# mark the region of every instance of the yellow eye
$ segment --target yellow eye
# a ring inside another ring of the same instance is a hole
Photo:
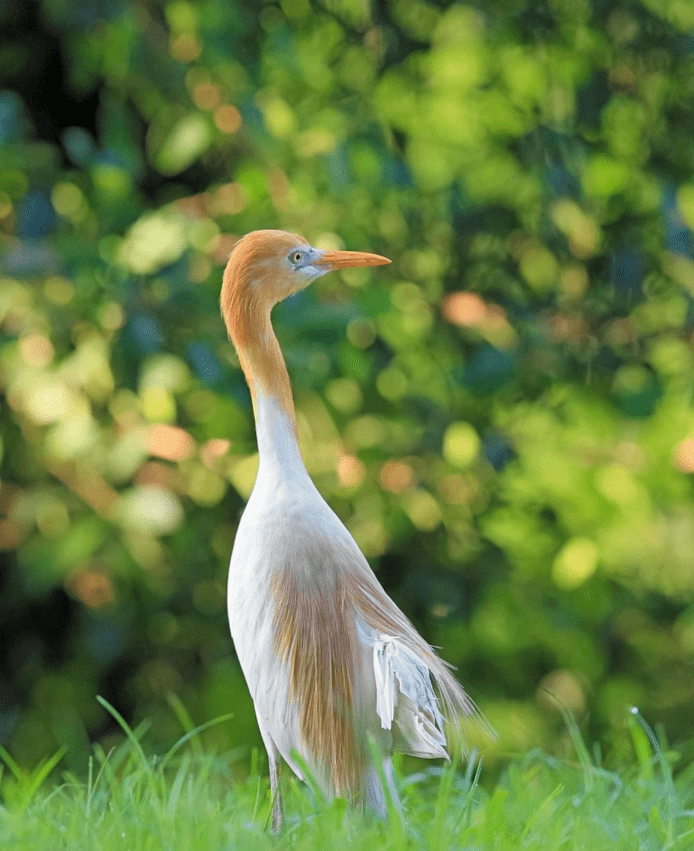
[[[300,251],[295,251],[290,255],[290,259],[292,263],[298,264],[303,258],[303,253]]]

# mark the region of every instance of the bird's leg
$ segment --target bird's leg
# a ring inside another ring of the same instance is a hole
[[[278,761],[275,756],[269,755],[269,770],[272,802],[271,823],[271,832],[276,833],[281,829],[283,821],[282,801],[278,777]]]
[[[387,819],[390,810],[402,817],[402,808],[395,782],[392,761],[389,756],[384,758],[378,756],[382,761],[379,769],[374,760],[367,766],[363,778],[363,793],[362,808],[365,814],[383,820]]]

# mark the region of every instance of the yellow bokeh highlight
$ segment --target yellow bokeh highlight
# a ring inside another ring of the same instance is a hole
[[[296,128],[296,115],[288,103],[273,92],[265,90],[260,92],[256,98],[263,115],[266,124],[271,134],[277,138],[284,139],[292,135]]]
[[[627,506],[637,501],[640,497],[645,496],[644,489],[634,479],[629,471],[619,464],[609,464],[599,470],[596,474],[596,485],[599,491],[610,501],[617,505]]]
[[[43,287],[45,296],[47,299],[55,304],[62,306],[69,304],[75,294],[75,287],[72,282],[64,278],[57,276],[51,276],[46,279]]]
[[[415,527],[422,532],[432,531],[440,525],[442,518],[441,508],[437,500],[428,492],[420,489],[416,489],[405,494],[402,502],[403,508]]]
[[[332,379],[326,386],[325,393],[327,400],[338,410],[345,414],[355,414],[361,409],[363,402],[363,395],[360,387],[358,383],[355,379],[348,377]]]
[[[63,418],[71,411],[74,403],[68,389],[61,382],[49,380],[45,382],[36,382],[25,394],[25,411],[37,424],[47,424]]]
[[[76,220],[82,218],[87,209],[85,198],[80,188],[72,182],[62,181],[55,184],[51,193],[51,201],[52,205],[58,214],[65,218]]]
[[[582,180],[583,188],[586,194],[598,197],[609,197],[624,191],[628,187],[630,180],[630,172],[629,167],[625,161],[599,154],[591,158],[583,171]]]
[[[222,477],[216,473],[202,465],[196,465],[190,473],[186,489],[189,496],[198,504],[206,506],[211,506],[217,504],[224,496],[226,489],[226,484]]]
[[[46,367],[52,361],[54,354],[54,349],[50,339],[42,334],[34,333],[26,336],[20,339],[19,344],[20,353],[22,358],[27,365],[41,369]]]
[[[478,456],[481,444],[480,438],[472,425],[466,422],[457,422],[448,427],[444,435],[443,446],[443,455],[446,461],[456,467],[465,468],[475,461]]]
[[[688,183],[680,186],[677,191],[677,206],[681,216],[687,226],[690,230],[694,230],[694,184]]]
[[[366,476],[366,470],[364,465],[358,457],[348,454],[343,454],[339,459],[337,466],[337,472],[339,480],[342,486],[352,489],[359,488],[364,481]]]
[[[163,142],[152,156],[155,165],[162,174],[172,176],[184,170],[194,162],[210,147],[213,137],[213,131],[210,123],[202,113],[193,112],[182,117],[175,123],[166,136]]]
[[[186,233],[183,219],[179,214],[168,211],[144,214],[131,228],[122,243],[118,255],[118,260],[136,274],[151,274],[179,259],[185,250],[187,243]]]
[[[601,231],[595,220],[584,212],[574,201],[564,198],[554,204],[551,211],[552,218],[557,227],[567,238],[571,250],[574,256],[584,259],[591,257],[598,251],[601,241]]]
[[[125,482],[130,478],[145,460],[149,453],[148,441],[149,437],[149,429],[140,427],[126,429],[110,448],[106,456],[105,471],[111,481],[116,482]]]
[[[177,497],[167,489],[154,485],[139,485],[124,493],[119,500],[116,513],[123,525],[134,531],[150,536],[158,536],[173,533],[183,520],[183,509]]]
[[[85,453],[95,445],[98,439],[98,426],[90,411],[86,400],[81,399],[76,402],[69,415],[54,425],[47,435],[45,442],[47,454],[53,458],[62,461],[70,459]]]
[[[539,293],[545,293],[551,288],[556,279],[558,271],[558,263],[552,252],[540,245],[531,244],[521,255],[519,265],[521,273],[532,289]]]
[[[597,568],[599,560],[599,552],[595,543],[587,537],[575,537],[568,541],[556,556],[552,565],[551,573],[553,581],[558,587],[568,590],[578,588],[594,574]]]
[[[163,387],[148,387],[143,389],[140,395],[140,406],[142,414],[151,422],[170,423],[176,420],[176,403],[171,393]]]
[[[148,359],[142,368],[139,383],[141,389],[152,387],[161,387],[174,393],[180,392],[188,388],[191,380],[190,370],[183,360],[171,354],[159,354]]]
[[[388,366],[377,377],[376,383],[378,391],[382,397],[390,401],[396,401],[400,399],[407,393],[408,387],[408,380],[405,374],[397,366]]]
[[[107,196],[112,200],[117,200],[125,198],[132,190],[132,181],[130,175],[127,170],[118,166],[111,164],[101,163],[94,166],[91,173],[93,183],[95,187],[102,195]]]
[[[380,444],[386,439],[386,429],[384,423],[377,417],[370,415],[364,415],[352,421],[347,428],[347,435],[358,447],[365,448],[370,448]]]

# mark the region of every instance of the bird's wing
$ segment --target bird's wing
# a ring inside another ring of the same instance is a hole
[[[424,757],[448,757],[442,719],[428,668],[401,642],[392,636],[378,635],[369,637],[369,644],[373,643],[373,660],[376,689],[376,709],[383,729],[393,730],[393,749],[413,755]]]

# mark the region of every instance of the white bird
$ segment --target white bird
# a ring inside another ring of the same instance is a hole
[[[235,244],[225,271],[221,296],[222,313],[252,394],[260,462],[256,482],[239,524],[230,563],[228,583],[228,616],[236,651],[254,703],[258,723],[269,761],[273,829],[278,829],[283,818],[278,783],[278,763],[280,757],[304,780],[303,761],[327,797],[340,796],[368,811],[385,817],[387,800],[378,775],[385,776],[391,797],[399,805],[392,775],[391,753],[398,751],[422,757],[447,757],[444,724],[432,677],[449,721],[475,713],[475,708],[445,662],[439,658],[385,592],[350,533],[316,489],[301,459],[290,380],[270,319],[272,307],[328,271],[347,267],[384,265],[390,260],[371,253],[318,250],[296,235],[272,229],[249,233]],[[382,756],[382,773],[373,761],[374,747]]]

